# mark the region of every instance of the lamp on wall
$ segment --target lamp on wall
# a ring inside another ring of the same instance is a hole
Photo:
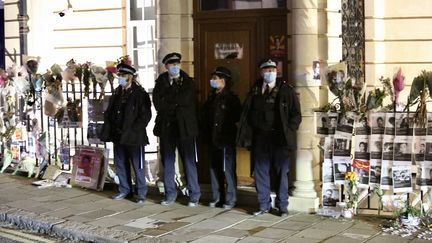
[[[70,0],[67,0],[67,8],[59,12],[58,13],[60,17],[63,17],[67,14],[65,13],[70,13],[74,10],[71,9],[73,8],[71,3]]]

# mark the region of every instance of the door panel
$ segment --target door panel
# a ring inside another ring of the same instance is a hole
[[[201,52],[199,56],[206,57],[200,60],[201,65],[199,69],[200,75],[199,85],[201,102],[205,100],[210,90],[209,82],[210,78],[210,74],[216,66],[225,66],[231,70],[234,84],[232,90],[239,95],[240,100],[243,102],[250,88],[251,83],[255,80],[255,73],[251,68],[251,60],[255,60],[254,53],[250,51],[255,47],[255,43],[251,37],[255,36],[254,24],[250,25],[243,23],[237,23],[229,26],[217,24],[209,24],[201,26]],[[239,185],[244,184],[249,184],[253,181],[250,177],[250,156],[248,150],[241,148],[237,148],[237,173]],[[208,176],[208,162],[205,162],[200,164],[200,170],[201,178],[206,178],[206,172]],[[201,161],[208,161],[207,154],[201,154]]]
[[[209,79],[210,81],[210,74],[216,66],[224,66],[230,69],[232,73],[234,84],[232,88],[235,93],[238,94],[243,103],[251,86],[258,77],[259,73],[257,69],[258,64],[262,59],[271,57],[269,40],[271,36],[286,36],[286,10],[264,11],[210,11],[200,12],[196,10],[194,14],[194,44],[195,48],[194,55],[195,78],[199,94],[199,100],[201,104],[205,101],[210,90]],[[239,185],[249,185],[253,183],[251,175],[250,156],[250,152],[242,148],[237,148],[237,176]],[[200,145],[200,153],[199,174],[200,182],[209,183],[209,161],[205,146]],[[285,66],[287,62],[286,54],[278,57]],[[286,77],[287,70],[285,67],[281,74]]]

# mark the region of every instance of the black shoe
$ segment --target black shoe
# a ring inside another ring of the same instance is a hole
[[[190,201],[189,201],[187,206],[190,207],[197,207],[199,203],[199,200],[192,200]]]
[[[113,196],[112,197],[113,200],[121,200],[125,198],[130,197],[130,194],[128,193],[119,193]]]
[[[289,213],[287,209],[279,209],[279,216],[282,217],[286,217],[290,214]]]
[[[223,208],[226,209],[231,209],[235,207],[235,203],[231,203],[229,204],[223,204]]]
[[[219,202],[219,200],[213,200],[215,201],[211,201],[209,204],[209,207],[213,208],[216,207]]]
[[[145,198],[139,197],[136,199],[136,203],[139,204],[143,204],[145,202]]]
[[[169,206],[175,203],[175,199],[170,200],[172,199],[165,199],[167,200],[163,200],[161,203],[161,205],[165,206]]]
[[[265,210],[261,209],[258,211],[256,211],[252,213],[254,216],[259,216],[269,212],[269,209],[263,209]]]

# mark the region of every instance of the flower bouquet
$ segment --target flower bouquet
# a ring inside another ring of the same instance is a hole
[[[359,197],[358,188],[359,180],[358,175],[354,172],[349,171],[345,175],[345,196],[346,208],[344,212],[344,217],[350,218],[355,214],[356,214],[358,203]]]

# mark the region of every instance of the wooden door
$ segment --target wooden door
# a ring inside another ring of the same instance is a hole
[[[205,101],[210,90],[209,82],[212,70],[217,66],[224,66],[230,69],[232,73],[234,84],[232,88],[234,92],[238,94],[243,103],[246,96],[259,74],[257,67],[259,62],[265,58],[269,58],[269,37],[277,35],[282,36],[286,36],[286,12],[279,10],[269,11],[271,10],[259,11],[221,11],[201,13],[199,12],[194,13],[194,56],[195,78],[198,87],[199,95],[199,99],[201,104]],[[237,176],[239,185],[250,185],[254,182],[251,177],[250,154],[246,149],[241,148],[237,148]],[[209,182],[209,160],[204,146],[200,146],[199,178],[201,182]],[[282,72],[286,78],[286,67]],[[285,54],[281,59],[286,58]],[[285,67],[287,63],[285,60]]]

